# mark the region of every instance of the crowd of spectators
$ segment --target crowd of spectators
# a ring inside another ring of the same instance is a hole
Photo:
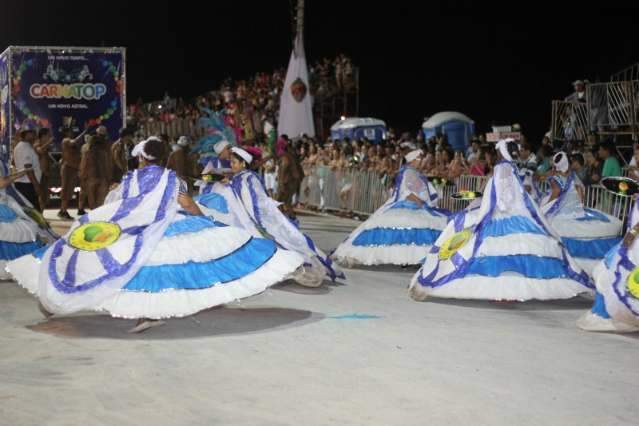
[[[188,121],[195,127],[197,120],[206,113],[201,108],[206,108],[217,111],[223,111],[227,124],[234,129],[238,142],[258,142],[264,138],[264,122],[267,121],[276,127],[278,118],[279,102],[284,83],[286,71],[281,68],[270,73],[260,72],[250,78],[241,80],[226,79],[219,88],[204,94],[190,101],[186,101],[181,98],[173,99],[166,95],[162,101],[145,104],[140,100],[128,107],[128,113],[133,125],[141,125],[159,122],[168,123],[179,119]],[[321,102],[331,102],[332,99],[355,89],[355,68],[351,59],[341,53],[332,59],[325,58],[313,64],[309,69],[310,92],[316,105]]]
[[[297,152],[305,172],[309,176],[318,165],[335,172],[350,170],[365,171],[375,173],[381,178],[390,183],[401,167],[403,155],[414,149],[421,149],[424,153],[420,166],[420,171],[427,176],[438,177],[451,181],[463,175],[490,176],[496,161],[495,143],[486,142],[483,135],[474,138],[466,151],[454,150],[447,142],[445,135],[439,135],[425,142],[420,135],[414,138],[407,134],[397,139],[391,130],[389,139],[376,144],[365,139],[357,140],[328,140],[322,143],[312,138],[303,138],[297,145]],[[519,142],[520,154],[517,162],[520,169],[527,169],[533,171],[536,180],[542,181],[552,173],[552,156],[559,151],[566,151],[570,158],[572,167],[585,185],[598,184],[603,177],[614,176],[622,176],[624,172],[623,163],[613,143],[605,140],[598,142],[592,137],[585,141],[557,146],[546,136],[536,147],[523,136]],[[639,144],[634,151],[634,155],[625,171],[631,177],[639,180]]]

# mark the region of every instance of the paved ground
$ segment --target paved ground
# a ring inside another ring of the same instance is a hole
[[[0,425],[407,425],[598,425],[637,424],[639,417],[639,335],[590,334],[576,329],[574,322],[590,303],[579,300],[550,303],[503,304],[443,301],[418,303],[407,298],[406,287],[413,270],[349,270],[348,285],[329,285],[316,290],[287,285],[231,306],[205,312],[135,336],[125,333],[132,323],[101,316],[82,315],[43,322],[32,297],[11,282],[0,282]],[[345,219],[305,217],[302,223],[322,248],[334,248],[356,223]]]

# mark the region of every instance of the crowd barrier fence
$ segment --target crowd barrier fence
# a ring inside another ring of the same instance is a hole
[[[303,204],[322,210],[349,212],[361,215],[369,215],[376,211],[391,196],[392,182],[388,176],[381,176],[376,172],[355,170],[333,171],[324,166],[319,166],[312,169],[304,179],[301,188],[299,200]],[[467,207],[469,201],[455,200],[450,196],[459,191],[483,191],[488,178],[483,176],[462,175],[456,179],[438,182],[435,186],[440,196],[439,207],[455,212],[462,210]],[[631,198],[613,194],[606,190],[600,185],[587,186],[584,196],[584,203],[586,207],[596,209],[625,221],[629,214],[632,204]],[[547,185],[541,185],[542,189],[546,189]]]

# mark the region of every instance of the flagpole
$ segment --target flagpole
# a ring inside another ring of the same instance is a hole
[[[288,67],[284,81],[284,86],[280,96],[280,109],[277,130],[280,135],[285,134],[294,139],[304,134],[313,137],[315,133],[312,99],[310,94],[308,70],[303,43],[304,19],[304,0],[297,0],[295,13],[293,17],[295,24],[292,30],[295,34],[295,39]]]
[[[304,22],[304,0],[298,0],[297,3],[297,14],[296,21],[297,25],[296,30],[296,38],[298,37],[303,38]]]

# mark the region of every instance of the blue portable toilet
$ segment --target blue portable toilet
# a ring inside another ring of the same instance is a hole
[[[423,133],[426,140],[439,134],[446,135],[448,142],[453,149],[465,151],[470,144],[473,135],[475,131],[475,122],[462,113],[456,112],[440,112],[426,119],[422,126]]]
[[[340,140],[346,137],[352,140],[355,139],[367,138],[371,142],[376,144],[385,139],[387,131],[385,122],[381,120],[373,118],[354,118],[346,118],[335,123],[331,128],[331,138],[334,140]]]

